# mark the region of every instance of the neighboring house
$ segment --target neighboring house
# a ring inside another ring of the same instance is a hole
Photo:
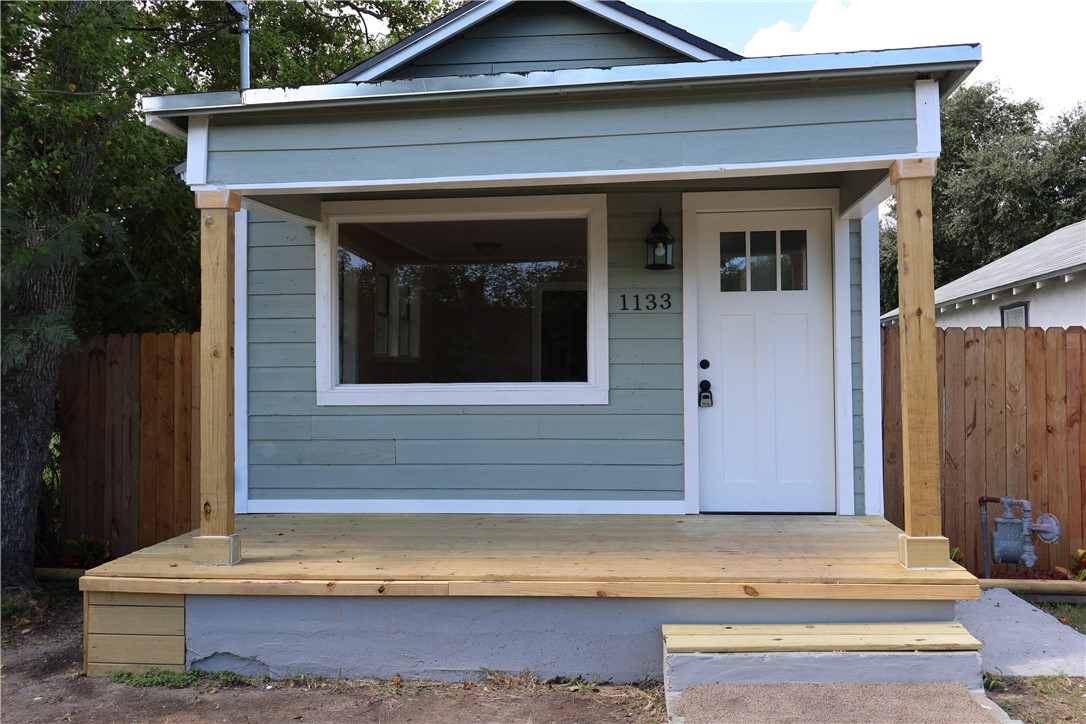
[[[661,623],[952,620],[955,599],[978,597],[977,581],[950,561],[941,526],[935,415],[933,336],[906,326],[903,379],[921,391],[905,404],[906,534],[882,519],[877,207],[897,186],[901,245],[917,258],[901,288],[931,318],[930,183],[940,146],[939,104],[980,61],[979,47],[962,46],[746,59],[618,2],[499,2],[471,3],[324,85],[146,98],[147,123],[188,141],[186,180],[196,194],[202,228],[201,452],[202,529],[97,568],[81,580],[88,597],[88,672],[135,667],[153,663],[269,673],[462,678],[481,667],[616,680],[659,678]],[[134,623],[151,606],[172,629]]]
[[[935,290],[936,322],[939,327],[1064,327],[1086,325],[1086,219],[1062,228]],[[883,324],[896,324],[899,312],[895,309],[882,316]]]

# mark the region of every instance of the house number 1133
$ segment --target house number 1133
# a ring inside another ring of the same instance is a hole
[[[668,310],[672,307],[671,293],[662,293],[658,294],[650,293],[645,294],[620,294],[621,311],[641,311]]]

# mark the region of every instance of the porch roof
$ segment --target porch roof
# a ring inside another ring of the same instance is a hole
[[[377,107],[439,101],[444,102],[534,96],[569,96],[574,94],[721,86],[767,86],[790,82],[818,82],[845,79],[904,77],[910,81],[921,75],[937,80],[941,97],[947,96],[980,61],[980,44],[970,44],[922,48],[834,53],[596,68],[394,80],[379,82],[343,82],[288,88],[260,88],[236,91],[145,97],[142,106],[148,124],[183,137],[189,115],[211,115],[354,106]]]

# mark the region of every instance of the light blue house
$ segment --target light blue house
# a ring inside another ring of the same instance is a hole
[[[659,666],[659,623],[755,617],[731,598],[775,598],[760,614],[778,620],[911,620],[944,617],[954,598],[975,596],[975,582],[941,556],[936,571],[898,565],[898,531],[882,519],[877,207],[898,183],[931,176],[940,145],[939,104],[979,61],[979,47],[964,46],[746,59],[618,2],[518,2],[473,2],[324,85],[150,98],[143,103],[149,125],[188,140],[187,184],[197,193],[205,227],[205,348],[203,454],[205,529],[190,544],[199,563],[236,563],[232,568],[181,567],[137,574],[121,559],[83,580],[87,592],[165,594],[186,599],[185,665],[207,661],[215,654],[200,643],[230,635],[200,628],[227,619],[240,628],[268,605],[325,605],[325,583],[360,606],[391,604],[370,591],[442,596],[443,611],[517,594],[527,616],[554,609],[551,596],[575,597],[595,621],[623,618],[594,599],[627,596],[660,609],[636,615],[658,638],[637,639],[642,660],[616,674],[556,653],[554,670],[615,678]],[[400,532],[425,550],[428,531],[455,525],[483,526],[435,570],[396,569],[401,553],[380,559],[365,531]],[[605,571],[590,566],[602,530],[629,540],[606,551],[632,551],[652,539],[657,563]],[[330,559],[368,560],[365,572],[303,564],[312,546],[300,542],[275,573],[271,558],[304,534],[338,542]],[[207,323],[231,316],[234,401],[217,419],[209,408],[226,393],[225,343],[213,342]],[[496,530],[537,528],[536,552],[506,565],[466,544],[522,550]],[[232,220],[234,273],[212,276],[211,237]],[[820,528],[839,543],[849,526],[864,526],[877,543],[815,554]],[[571,544],[581,553],[577,562],[544,571],[532,567]],[[687,549],[667,531],[703,531],[703,560]],[[760,555],[771,576],[722,560],[731,545],[744,561]],[[877,550],[883,573],[843,569]],[[431,606],[411,613],[416,624],[438,610],[428,597],[395,604]],[[515,669],[542,664],[513,658],[472,663]],[[917,527],[907,540],[936,540],[940,531]],[[239,643],[233,655],[276,665]],[[777,532],[756,540],[743,537],[758,527]],[[511,584],[463,592],[481,580]],[[435,663],[415,673],[464,670]]]

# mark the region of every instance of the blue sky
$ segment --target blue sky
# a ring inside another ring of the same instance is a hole
[[[1086,100],[1086,61],[1082,52],[1086,44],[1086,0],[946,0],[787,0],[754,2],[750,0],[626,0],[629,4],[747,57],[970,43],[981,42],[983,61],[970,80],[997,80],[1014,98],[1037,98],[1045,107],[1041,115],[1043,121]]]

